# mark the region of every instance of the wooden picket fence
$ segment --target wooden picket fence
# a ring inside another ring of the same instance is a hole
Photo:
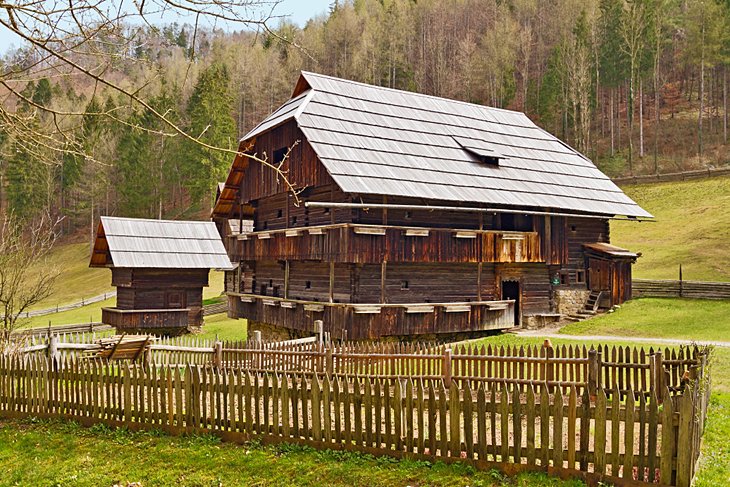
[[[546,386],[550,392],[559,387],[564,395],[573,387],[581,394],[585,388],[593,396],[600,388],[610,394],[612,390],[641,392],[647,395],[666,386],[671,391],[681,390],[691,367],[702,366],[706,349],[697,346],[667,347],[663,349],[605,345],[594,347],[571,345],[553,346],[548,343],[538,346],[477,346],[469,344],[326,342],[314,337],[281,342],[241,341],[230,342],[178,337],[159,340],[150,346],[145,359],[160,365],[213,365],[217,367],[240,368],[254,372],[299,372],[337,376],[354,376],[387,379],[407,376],[428,380],[443,380],[448,388],[453,380],[462,388],[467,382],[473,390],[482,382],[489,384],[506,382],[526,393],[528,386],[538,389]],[[47,354],[51,348],[61,356],[84,356],[94,349],[93,343],[75,339],[66,342],[64,336],[45,341],[34,337],[18,350],[28,353]]]
[[[478,382],[452,380],[448,387],[444,380],[409,376],[363,377],[344,374],[281,372],[256,372],[237,367],[155,365],[151,363],[108,362],[70,357],[54,360],[42,355],[0,355],[0,417],[70,418],[86,425],[100,423],[137,429],[158,429],[173,433],[212,433],[235,442],[258,438],[267,443],[287,442],[406,458],[467,462],[478,468],[496,468],[509,474],[525,471],[543,471],[621,485],[641,485],[645,483],[689,487],[694,474],[709,395],[709,378],[703,365],[692,365],[682,387],[671,389],[666,385],[650,394],[628,387],[625,391],[597,389],[595,396],[570,384],[565,394],[562,387],[536,389],[532,383]]]

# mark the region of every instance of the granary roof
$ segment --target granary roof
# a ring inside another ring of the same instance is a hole
[[[411,197],[445,201],[477,203],[638,217],[652,217],[623,192],[587,158],[535,124],[523,113],[364,84],[303,71],[291,98],[242,138],[243,142],[294,118],[313,149],[336,183],[343,191],[351,193]]]
[[[90,264],[91,267],[144,268],[179,268],[183,269],[202,268],[231,268],[231,263],[214,222],[155,220],[101,216]]]

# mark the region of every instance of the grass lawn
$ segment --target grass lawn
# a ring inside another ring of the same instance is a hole
[[[634,267],[634,277],[656,279],[677,279],[679,263],[683,265],[683,277],[689,280],[730,281],[730,254],[726,251],[730,233],[730,214],[727,210],[730,205],[730,177],[722,177],[694,181],[622,186],[624,191],[657,219],[656,223],[611,222],[611,243],[644,253]]]
[[[226,313],[222,313],[205,317],[205,322],[202,333],[193,336],[205,339],[234,340],[245,340],[247,337],[246,319],[232,319],[227,317]]]
[[[609,335],[684,339],[689,340],[703,340],[730,341],[730,301],[666,298],[642,298],[632,300],[624,304],[619,311],[602,315],[592,319],[567,325],[560,330],[561,333],[576,335]]]
[[[286,445],[276,448],[250,444],[241,446],[222,443],[214,437],[202,436],[176,438],[154,433],[135,433],[98,426],[86,429],[69,422],[51,422],[9,421],[0,424],[0,486],[43,485],[104,486],[139,482],[144,486],[246,486],[250,485],[283,486],[295,485],[306,486],[334,485],[339,486],[404,486],[408,485],[493,486],[503,485],[504,478],[495,471],[478,472],[468,466],[409,461],[396,461],[386,457],[377,458],[367,455],[322,451]],[[550,486],[580,486],[580,482],[566,482],[540,475],[532,474],[517,476],[511,484],[525,487]]]
[[[56,246],[50,256],[50,262],[61,267],[61,273],[56,282],[51,296],[36,305],[33,309],[43,309],[79,301],[84,298],[90,298],[113,290],[111,283],[111,275],[109,269],[89,268],[89,243],[74,243]],[[44,270],[38,268],[38,273]]]

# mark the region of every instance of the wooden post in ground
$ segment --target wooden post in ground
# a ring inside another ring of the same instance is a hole
[[[222,352],[223,350],[221,341],[218,340],[214,342],[213,351],[213,366],[216,368],[221,368],[223,360],[222,357]]]
[[[59,340],[58,335],[52,334],[49,339],[48,354],[50,361],[55,364],[59,358],[58,345]]]
[[[324,342],[324,336],[323,321],[321,320],[315,320],[314,323],[314,332],[316,336],[317,334],[317,340],[319,344],[323,344]]]
[[[650,388],[656,391],[663,391],[665,384],[665,378],[663,362],[663,355],[660,349],[650,357]],[[663,401],[663,394],[656,394],[660,405]]]
[[[451,387],[452,379],[452,352],[451,348],[446,347],[448,348],[444,348],[442,360],[442,374],[444,383],[444,387],[447,389]]]
[[[546,339],[543,344],[542,348],[543,356],[545,360],[544,365],[544,377],[545,383],[547,390],[551,392],[553,391],[553,387],[549,382],[554,382],[555,376],[554,372],[555,368],[555,363],[551,360],[554,356],[554,350],[551,343],[549,339]]]
[[[601,386],[600,381],[600,370],[601,366],[600,359],[600,352],[592,348],[588,353],[588,391],[591,399],[595,399],[598,390]]]

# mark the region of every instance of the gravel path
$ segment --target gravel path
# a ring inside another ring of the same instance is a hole
[[[572,335],[559,333],[560,327],[548,327],[534,330],[521,329],[511,332],[516,335],[533,337],[546,338],[564,339],[588,341],[629,341],[643,343],[651,343],[673,345],[683,345],[694,341],[685,339],[654,338],[648,337],[621,336],[581,335]],[[698,340],[693,342],[701,345],[712,345],[720,347],[730,347],[730,341]]]

